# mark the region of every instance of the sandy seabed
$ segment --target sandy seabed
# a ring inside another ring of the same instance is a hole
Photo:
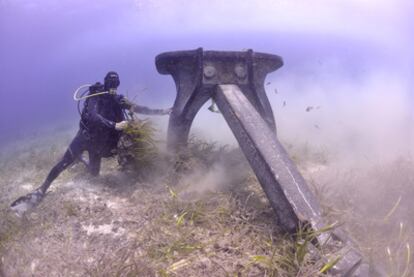
[[[1,210],[0,227],[0,276],[265,276],[317,276],[324,262],[316,260],[309,254],[299,261],[295,255],[295,241],[283,234],[277,225],[273,213],[257,181],[243,158],[228,168],[221,160],[199,170],[198,161],[195,157],[172,186],[167,172],[153,172],[149,177],[143,178],[120,171],[115,157],[103,160],[101,176],[93,178],[87,174],[84,166],[79,163],[72,166],[55,181],[43,202],[31,212],[20,218],[10,212],[7,207],[15,198],[31,191],[42,182],[50,169],[64,152],[73,132],[63,131],[50,136],[13,142],[1,156],[0,167]],[[321,201],[328,222],[339,221],[359,245],[367,260],[373,260],[384,265],[386,271],[394,276],[402,276],[409,273],[412,267],[410,248],[413,240],[414,211],[411,200],[414,195],[414,163],[409,159],[400,159],[388,164],[348,168],[340,167],[326,157],[326,153],[305,154],[300,148],[290,148],[289,152]],[[220,150],[214,147],[209,150],[209,155]]]

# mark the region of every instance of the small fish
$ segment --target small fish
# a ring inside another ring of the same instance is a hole
[[[278,90],[276,88],[274,91],[275,94],[278,94]]]
[[[308,112],[312,110],[313,109],[315,108],[313,106],[309,106],[306,108],[306,112]]]
[[[283,101],[283,105],[281,106],[285,107],[286,105],[286,101]]]
[[[220,113],[220,112],[214,100],[212,98],[211,100],[212,102],[209,108],[207,109],[214,113]]]
[[[314,124],[314,126],[316,129],[320,129],[320,127],[316,124]]]
[[[267,82],[266,85],[270,85],[271,83],[272,82]]]

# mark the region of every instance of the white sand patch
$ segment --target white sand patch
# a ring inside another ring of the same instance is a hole
[[[21,185],[21,188],[25,189],[23,190],[32,191],[34,188],[35,187],[31,184],[24,184],[26,185]]]
[[[30,266],[32,274],[34,274],[35,271],[38,263],[40,261],[36,260],[34,260],[31,262],[31,266]]]
[[[69,181],[63,184],[65,187],[75,187],[76,185],[73,181]]]
[[[118,209],[120,208],[120,204],[115,201],[108,200],[107,202],[106,200],[106,204],[108,208],[113,209]]]
[[[87,200],[84,196],[80,195],[78,195],[77,200],[79,200],[81,202],[87,202]]]
[[[70,192],[72,196],[72,198],[84,203],[86,202],[91,204],[95,202],[96,202],[99,197],[97,194],[98,192],[94,189],[89,189],[84,186],[83,187],[77,183],[71,182],[70,182],[65,185],[67,187],[71,187]]]
[[[128,199],[124,198],[114,197],[113,198],[112,200],[107,200],[106,202],[106,206],[111,209],[115,210],[119,210],[123,208],[124,205],[128,203]]]
[[[86,225],[82,225],[82,229],[86,231],[88,236],[95,234],[101,235],[105,235],[120,236],[124,234],[125,233],[125,229],[120,227],[116,228],[113,227],[115,226],[111,223],[112,224],[104,224],[96,226],[92,225],[93,224]]]

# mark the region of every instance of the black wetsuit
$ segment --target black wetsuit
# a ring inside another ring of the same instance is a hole
[[[62,159],[53,167],[40,189],[44,194],[53,181],[58,175],[75,161],[80,158],[83,152],[87,151],[89,155],[89,161],[88,168],[91,174],[97,176],[100,171],[101,157],[109,157],[113,155],[122,131],[118,131],[114,128],[116,123],[125,120],[124,110],[132,107],[134,112],[145,114],[165,114],[165,110],[159,109],[151,109],[143,106],[133,105],[121,95],[104,94],[104,95],[91,97],[86,100],[81,114],[80,128],[75,137],[70,144]]]

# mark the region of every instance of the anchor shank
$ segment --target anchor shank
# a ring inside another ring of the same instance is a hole
[[[256,174],[268,197],[270,202],[285,230],[292,233],[297,231],[297,226],[299,221],[305,221],[317,229],[324,226],[317,220],[320,216],[320,207],[312,193],[307,187],[303,178],[289,158],[286,152],[264,120],[244,95],[237,85],[218,85],[214,99],[231,129],[250,164]]]
[[[255,173],[277,216],[278,221],[287,232],[295,233],[299,225],[310,227],[315,231],[327,226],[322,219],[320,206],[315,196],[310,190],[302,176],[289,157],[287,153],[270,128],[237,85],[218,85],[214,97],[218,107],[230,127],[249,163]],[[362,261],[361,255],[355,250],[351,241],[339,240],[334,232],[323,232],[317,235],[318,242],[342,244],[343,248],[347,249],[340,262],[336,266],[335,271],[344,276],[367,276],[364,274],[352,275]],[[334,243],[331,233],[337,239]]]

